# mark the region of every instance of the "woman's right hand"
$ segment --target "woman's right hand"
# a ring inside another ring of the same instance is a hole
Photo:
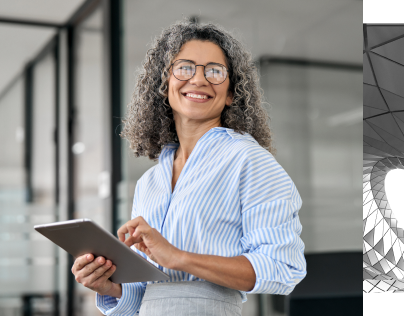
[[[101,295],[107,295],[120,298],[122,294],[122,289],[120,284],[114,283],[108,279],[116,270],[116,266],[109,260],[105,260],[105,258],[100,256],[96,258],[91,254],[86,254],[77,258],[74,263],[71,270],[74,275],[77,282]]]

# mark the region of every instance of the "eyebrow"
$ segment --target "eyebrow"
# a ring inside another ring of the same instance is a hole
[[[225,64],[220,63],[211,61],[206,64],[212,63],[219,64],[225,66],[227,69],[227,65]],[[196,64],[197,64],[194,60],[188,59],[180,59],[182,60],[186,60],[194,62]]]

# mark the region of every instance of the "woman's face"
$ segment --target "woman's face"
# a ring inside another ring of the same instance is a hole
[[[191,124],[195,123],[199,124],[219,119],[222,111],[225,105],[230,105],[232,101],[232,95],[228,91],[230,82],[228,76],[224,82],[218,85],[214,85],[208,82],[204,76],[204,68],[197,66],[195,76],[187,81],[181,81],[175,78],[172,72],[172,67],[170,70],[168,101],[173,110],[174,117],[176,124],[180,123]],[[194,61],[196,65],[205,65],[211,62],[219,63],[223,65],[228,69],[223,52],[219,46],[211,42],[207,42],[196,40],[191,40],[183,45],[179,53],[174,60],[185,59]],[[205,102],[200,102],[201,100],[186,96],[186,93],[191,91],[195,94],[204,93],[212,97]]]

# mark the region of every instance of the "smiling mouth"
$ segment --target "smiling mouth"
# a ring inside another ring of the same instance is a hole
[[[205,100],[213,98],[207,95],[201,95],[189,93],[184,93],[181,95],[188,97],[196,99]]]

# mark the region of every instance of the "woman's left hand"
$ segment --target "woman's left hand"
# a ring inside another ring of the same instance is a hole
[[[171,244],[155,229],[148,224],[143,217],[139,216],[129,221],[119,228],[118,235],[119,240],[123,242],[129,247],[133,245],[139,250],[146,254],[149,258],[160,265],[169,269],[175,269],[177,262],[180,258],[182,251]],[[125,241],[125,234],[129,234],[130,235]]]

